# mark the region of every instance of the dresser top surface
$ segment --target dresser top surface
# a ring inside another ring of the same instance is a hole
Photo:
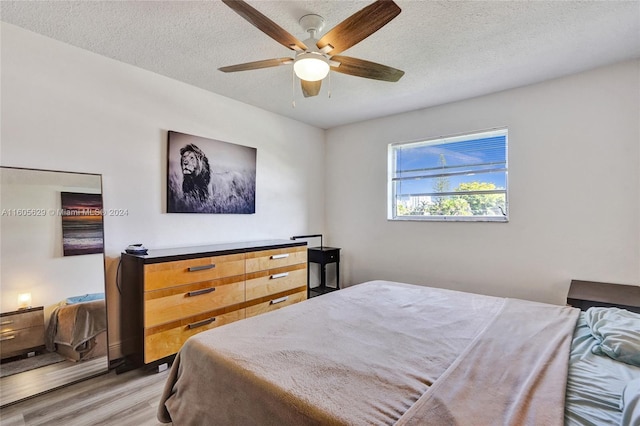
[[[28,313],[29,312],[40,311],[44,309],[44,307],[42,306],[38,306],[36,307],[24,308],[9,312],[0,313],[0,317],[8,316],[12,315]]]
[[[209,245],[158,249],[149,249],[147,254],[143,255],[122,253],[123,256],[127,256],[138,259],[144,263],[155,263],[176,260],[182,260],[199,257],[241,253],[263,250],[292,247],[308,245],[303,241],[281,240],[263,240],[259,241],[235,242]]]

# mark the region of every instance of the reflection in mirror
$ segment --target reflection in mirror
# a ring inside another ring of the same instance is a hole
[[[4,406],[35,395],[108,371],[107,319],[106,314],[102,214],[102,175],[0,167],[0,327],[0,406]]]

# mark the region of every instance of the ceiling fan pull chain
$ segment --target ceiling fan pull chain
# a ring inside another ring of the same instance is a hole
[[[329,72],[328,77],[329,88],[328,89],[328,97],[330,100],[331,96],[331,91],[332,87],[331,80],[331,72]]]
[[[295,98],[295,73],[292,67],[292,108],[294,108],[296,107]]]

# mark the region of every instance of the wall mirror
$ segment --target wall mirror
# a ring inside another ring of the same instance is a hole
[[[41,393],[109,371],[105,294],[105,272],[102,209],[102,175],[4,167],[0,168],[0,406],[4,406]]]

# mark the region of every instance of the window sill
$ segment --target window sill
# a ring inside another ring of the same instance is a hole
[[[390,218],[387,219],[390,221],[403,221],[426,222],[484,222],[505,223],[509,222],[508,217],[502,216],[488,216],[484,217],[464,216],[405,216]]]

